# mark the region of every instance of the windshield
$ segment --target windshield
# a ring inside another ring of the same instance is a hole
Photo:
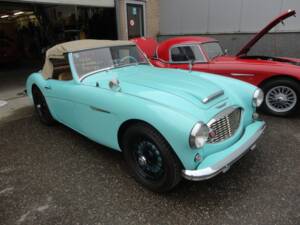
[[[138,50],[136,46],[132,45],[126,46],[109,47],[94,49],[86,50],[74,53],[73,54],[73,59],[76,71],[80,79],[81,78],[87,75],[92,74],[105,69],[115,68],[124,66],[142,64],[148,64],[147,60],[142,53]]]
[[[211,60],[219,56],[225,55],[224,54],[224,52],[222,48],[218,42],[211,42],[207,43],[203,43],[202,46],[204,50],[209,58]]]

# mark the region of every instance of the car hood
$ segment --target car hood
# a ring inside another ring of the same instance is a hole
[[[259,32],[238,52],[236,56],[241,56],[246,55],[257,42],[266,34],[277,25],[281,22],[282,22],[286,19],[292,16],[294,16],[296,15],[296,11],[294,10],[288,10],[288,11],[284,13],[277,17],[273,20]]]
[[[120,84],[121,92],[169,105],[174,105],[185,102],[188,102],[199,108],[208,108],[227,98],[226,93],[222,87],[216,83],[200,76],[196,76],[192,75],[199,72],[191,72],[182,70],[170,69],[162,69],[150,66],[141,65],[139,66],[130,66],[111,70],[107,72],[105,76],[99,74],[88,78],[83,82],[91,84],[96,82],[103,83],[107,83],[112,79],[117,79]],[[110,88],[108,84],[106,88]]]

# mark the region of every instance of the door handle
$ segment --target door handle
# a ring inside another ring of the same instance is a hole
[[[47,85],[44,87],[46,90],[51,90],[52,89],[51,86]]]

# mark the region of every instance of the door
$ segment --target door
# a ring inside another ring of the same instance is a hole
[[[76,93],[76,86],[74,81],[63,81],[59,80],[49,79],[45,87],[45,93],[47,101],[51,110],[51,111],[59,121],[73,128],[74,128],[75,122],[76,122],[74,112],[75,105],[74,101]]]
[[[141,37],[145,35],[144,28],[144,5],[142,4],[136,4],[128,3],[127,6],[127,21],[128,35],[128,39],[136,38],[137,37]]]

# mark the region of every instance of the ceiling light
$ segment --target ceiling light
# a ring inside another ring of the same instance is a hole
[[[1,18],[5,18],[9,17],[9,15],[2,15]]]
[[[14,14],[15,16],[20,15],[24,13],[23,11],[18,11],[20,12],[15,12]]]

